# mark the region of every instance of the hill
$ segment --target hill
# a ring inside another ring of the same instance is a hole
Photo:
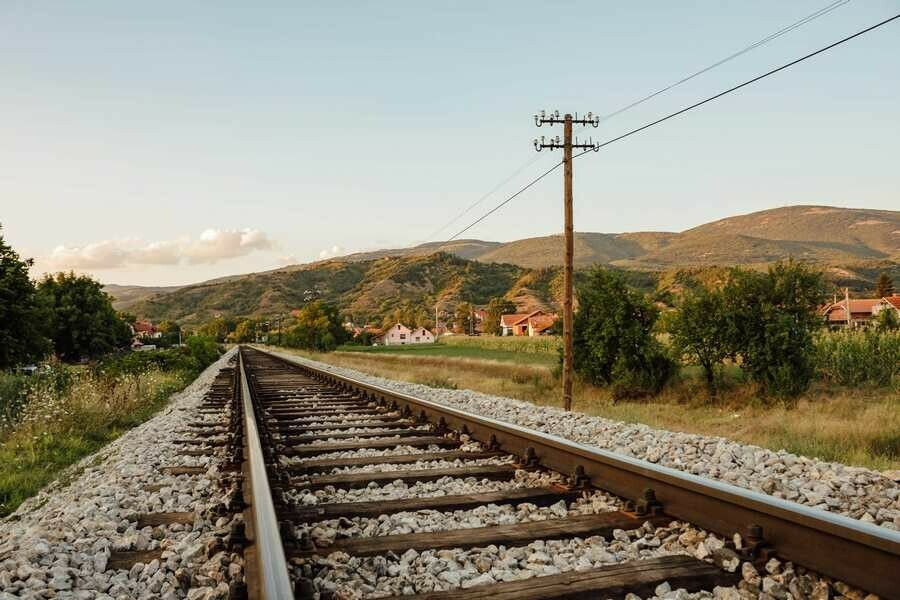
[[[188,324],[204,323],[220,316],[229,317],[268,316],[286,313],[300,306],[312,297],[336,304],[357,321],[378,321],[399,309],[428,310],[429,315],[437,303],[448,314],[461,300],[484,304],[492,297],[510,294],[523,309],[548,308],[553,305],[551,282],[555,271],[535,271],[513,265],[470,261],[447,253],[437,253],[425,256],[397,256],[368,260],[335,260],[181,287],[175,291],[121,303],[120,308],[154,321],[173,320]]]
[[[232,276],[177,288],[141,288],[137,286],[107,286],[107,291],[117,298],[116,306],[154,320],[172,319],[188,323],[202,323],[218,316],[257,316],[288,312],[310,297],[319,297],[336,304],[357,319],[381,318],[406,305],[432,311],[436,302],[450,310],[460,300],[482,303],[499,294],[514,300],[522,310],[554,307],[562,255],[562,237],[557,235],[518,240],[505,243],[461,239],[447,244],[430,243],[403,249],[357,253],[344,257],[260,273]],[[900,212],[818,206],[796,206],[768,210],[719,220],[681,232],[576,233],[575,262],[578,269],[599,263],[628,270],[642,287],[653,289],[657,281],[663,286],[680,272],[734,265],[759,268],[788,256],[818,264],[835,286],[848,286],[857,292],[871,289],[880,271],[887,271],[900,281]]]

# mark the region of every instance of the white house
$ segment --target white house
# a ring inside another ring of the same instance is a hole
[[[432,332],[423,327],[419,327],[419,328],[412,330],[410,334],[410,343],[414,344],[435,343],[435,337]]]
[[[410,339],[411,330],[401,323],[396,323],[381,336],[381,343],[385,345],[404,345],[412,343]]]

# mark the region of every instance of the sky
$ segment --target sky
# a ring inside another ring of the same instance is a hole
[[[831,0],[568,2],[178,2],[128,3],[90,0],[66,3],[0,0],[0,221],[6,241],[36,262],[33,274],[70,268],[116,284],[178,285],[375,248],[398,247],[449,237],[561,158],[543,155],[456,222],[450,221],[534,158],[533,137],[561,134],[561,129],[535,128],[532,115],[541,109],[606,115],[826,6]],[[900,20],[710,104],[577,160],[574,165],[575,224],[577,231],[679,231],[719,218],[778,206],[812,204],[899,210],[900,191]],[[852,0],[826,15],[588,131],[598,142],[621,134],[900,12],[898,0]],[[463,236],[500,241],[557,233],[562,229],[562,174],[558,170]]]

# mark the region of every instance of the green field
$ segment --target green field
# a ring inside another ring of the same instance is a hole
[[[508,349],[500,349],[496,347],[486,347],[479,343],[479,338],[469,338],[453,337],[451,343],[447,343],[443,340],[433,344],[400,345],[384,346],[362,346],[346,345],[338,348],[338,352],[346,352],[415,357],[440,357],[495,361],[552,368],[558,363],[558,355],[554,352],[541,352],[529,351],[522,348],[516,349],[515,344],[507,344]],[[497,339],[518,339],[516,338],[493,338]],[[470,340],[470,344],[461,341],[463,340]]]

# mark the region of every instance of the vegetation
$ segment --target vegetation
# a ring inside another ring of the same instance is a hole
[[[500,297],[493,297],[487,305],[485,318],[482,325],[483,333],[487,335],[499,335],[501,332],[501,319],[502,315],[516,313],[517,309],[516,305],[510,300]]]
[[[823,323],[816,310],[823,293],[822,278],[820,273],[801,263],[786,261],[773,266],[765,273],[734,269],[724,289],[725,304],[724,309],[728,332],[726,338],[732,354],[740,357],[742,369],[758,384],[764,393],[781,398],[795,397],[808,388],[814,372],[813,334]]]
[[[349,334],[344,328],[337,309],[334,305],[328,304],[322,301],[314,301],[303,307],[297,316],[297,323],[286,334],[286,345],[293,347],[323,352],[332,350],[349,339]]]
[[[711,392],[715,391],[716,370],[730,354],[727,333],[727,322],[725,314],[725,297],[723,291],[700,284],[696,284],[686,291],[677,310],[673,311],[666,325],[666,330],[671,336],[672,347],[675,355],[686,359],[688,363],[702,367],[707,388]]]
[[[5,370],[21,364],[38,361],[49,353],[50,344],[45,334],[46,325],[45,320],[46,312],[39,302],[35,286],[29,276],[28,270],[32,263],[30,259],[23,260],[4,240],[0,228],[0,370]]]
[[[456,307],[454,315],[453,328],[455,333],[464,334],[469,334],[472,330],[473,318],[472,314],[473,308],[471,304],[467,302],[460,302]]]
[[[817,372],[824,381],[843,386],[885,386],[900,391],[900,331],[867,330],[863,331],[845,331],[826,332],[817,337],[815,343],[815,359]]]
[[[195,337],[188,339],[185,347],[146,353],[124,353],[86,367],[57,364],[32,376],[0,373],[0,517],[9,514],[22,502],[58,476],[61,471],[148,418],[164,405],[168,397],[185,386],[219,356],[214,339]]]
[[[102,289],[101,285],[90,277],[66,273],[59,273],[54,276],[47,275],[37,286],[38,295],[48,310],[48,321],[44,330],[49,332],[55,354],[63,360],[76,361],[83,358],[97,359],[115,350],[127,347],[131,340],[131,332],[127,324],[118,315],[112,306],[111,299]]]
[[[876,283],[875,294],[874,294],[876,298],[881,298],[890,296],[895,293],[893,281],[887,272],[881,272]]]
[[[675,365],[653,333],[659,312],[643,294],[626,286],[622,277],[613,272],[598,268],[594,270],[589,280],[577,290],[579,310],[575,314],[573,335],[574,353],[574,370],[593,385],[611,385],[614,398],[638,397],[658,392],[674,373]]]

